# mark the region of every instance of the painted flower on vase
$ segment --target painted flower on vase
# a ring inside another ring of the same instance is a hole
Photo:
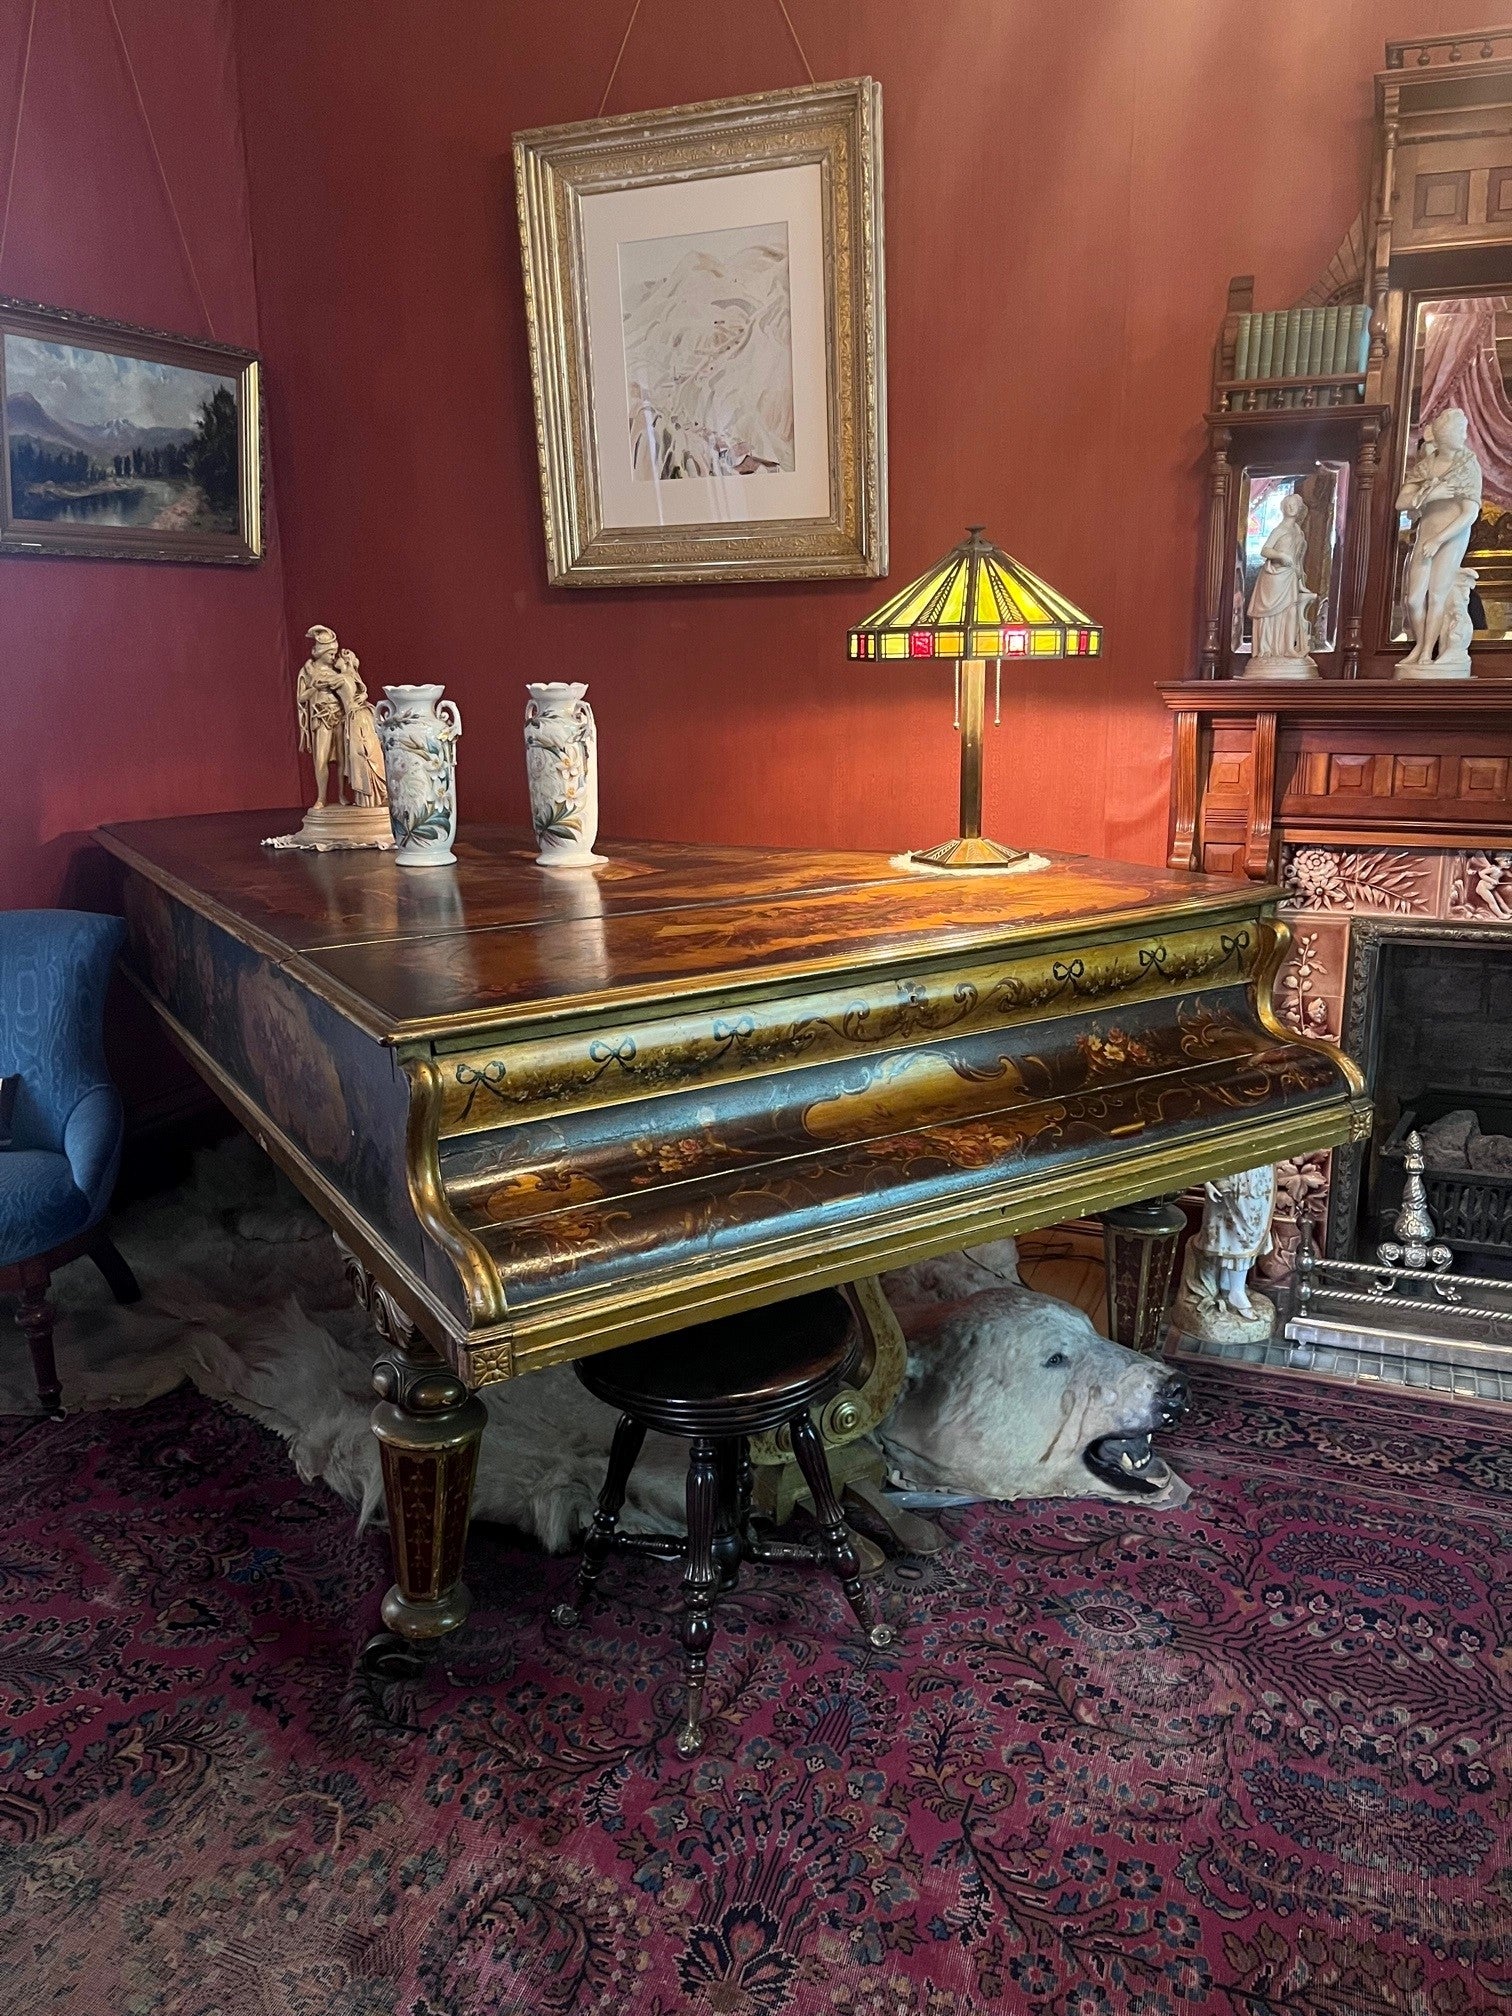
[[[550,681],[528,685],[525,724],[526,765],[533,827],[538,845],[539,866],[592,865],[602,858],[592,852],[598,824],[596,729],[592,712],[585,699],[586,684]]]

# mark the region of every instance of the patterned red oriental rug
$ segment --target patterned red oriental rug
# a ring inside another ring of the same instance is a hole
[[[675,2016],[950,2016],[969,2011],[1246,2016],[1490,2016],[1512,1993],[1512,1881],[1508,1845],[1505,1519],[1512,1468],[1502,1420],[1476,1410],[1220,1372],[1198,1373],[1198,1407],[1174,1450],[1195,1495],[1174,1515],[1088,1502],[952,1514],[953,1547],[932,1563],[891,1563],[882,1594],[903,1635],[888,1653],[864,1649],[828,1581],[768,1571],[721,1606],[709,1751],[683,1764],[669,1743],[679,1691],[672,1570],[612,1563],[595,1620],[567,1636],[543,1621],[573,1568],[480,1531],[469,1561],[478,1612],[454,1664],[402,1699],[413,1730],[390,1727],[348,1682],[385,1571],[385,1550],[322,1485],[301,1486],[271,1434],[184,1389],[139,1411],[8,1426],[0,1494],[0,2011],[108,2016]]]

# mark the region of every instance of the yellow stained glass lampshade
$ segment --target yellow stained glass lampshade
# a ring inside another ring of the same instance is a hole
[[[983,528],[972,527],[966,539],[925,574],[848,632],[849,657],[859,660],[926,658],[998,660],[1019,657],[1087,657],[1101,654],[1102,628],[1064,597],[983,536]]]
[[[961,833],[956,839],[912,855],[922,865],[950,868],[1024,868],[1041,865],[1039,858],[1001,845],[981,835],[981,775],[986,662],[1009,659],[1088,658],[1101,655],[1102,626],[985,537],[983,527],[971,527],[966,538],[931,569],[848,632],[849,658],[861,661],[940,659],[954,661],[958,723],[962,736],[960,810]]]

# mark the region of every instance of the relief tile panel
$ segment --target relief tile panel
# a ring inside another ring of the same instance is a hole
[[[1271,1228],[1272,1250],[1257,1261],[1256,1274],[1263,1286],[1285,1285],[1291,1276],[1304,1222],[1312,1226],[1316,1247],[1322,1248],[1331,1177],[1332,1152],[1324,1151],[1290,1159],[1276,1165],[1276,1201]]]
[[[1447,914],[1454,918],[1491,922],[1512,922],[1512,850],[1459,852],[1449,857]]]
[[[1339,1041],[1349,948],[1349,920],[1306,916],[1295,922],[1293,941],[1275,988],[1276,1005],[1284,1020],[1298,1032]]]
[[[1319,912],[1346,916],[1368,914],[1437,916],[1441,913],[1447,856],[1436,850],[1373,848],[1339,848],[1303,843],[1284,849],[1283,874],[1289,912]]]

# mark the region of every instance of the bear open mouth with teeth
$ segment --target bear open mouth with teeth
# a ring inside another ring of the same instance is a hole
[[[1101,1337],[1082,1310],[1019,1284],[1013,1241],[1003,1241],[883,1276],[883,1287],[909,1345],[908,1384],[880,1434],[896,1482],[910,1487],[990,1499],[1099,1495],[1174,1507],[1189,1495],[1188,1488],[1152,1446],[1151,1435],[1177,1424],[1186,1405],[1186,1383],[1180,1372]]]

